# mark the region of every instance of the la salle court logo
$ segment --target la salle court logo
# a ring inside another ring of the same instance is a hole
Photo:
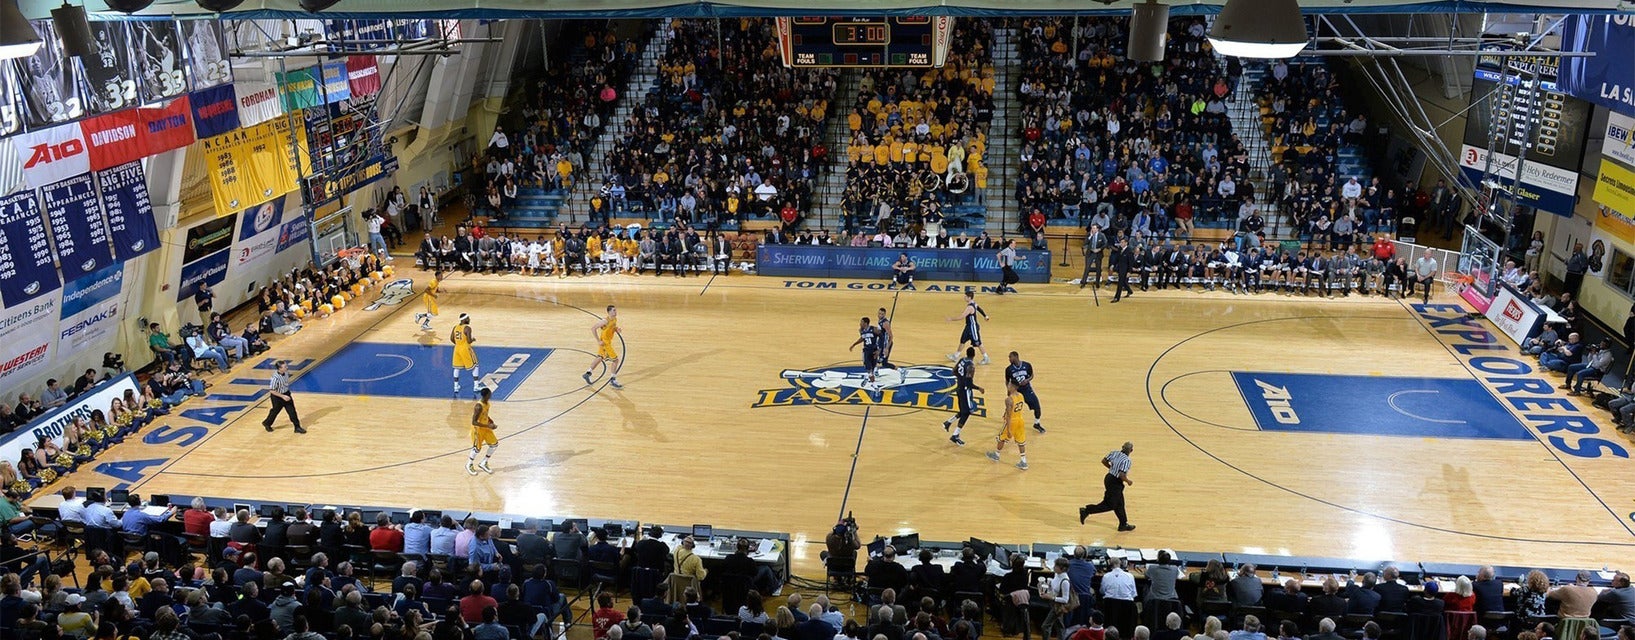
[[[861,365],[833,365],[812,369],[786,369],[780,374],[789,386],[758,391],[752,408],[796,406],[876,406],[932,410],[952,413],[957,411],[957,402],[954,394],[956,379],[952,369],[946,366],[904,366],[898,369],[880,368],[876,373],[876,385],[874,389],[867,388],[868,373]],[[981,417],[986,415],[983,398],[977,396],[972,414]]]
[[[403,278],[391,281],[384,285],[378,298],[366,307],[365,310],[373,311],[383,306],[395,306],[410,298],[414,295],[412,279]]]

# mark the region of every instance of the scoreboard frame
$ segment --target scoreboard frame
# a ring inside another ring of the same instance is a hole
[[[780,17],[775,20],[782,62],[786,67],[807,68],[939,68],[945,65],[953,27],[953,18],[944,16],[858,17],[809,16],[805,17]]]

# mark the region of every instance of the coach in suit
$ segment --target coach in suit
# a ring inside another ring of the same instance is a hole
[[[1092,271],[1095,275],[1095,283],[1099,288],[1102,272],[1102,263],[1103,255],[1108,246],[1108,240],[1106,235],[1098,224],[1092,223],[1089,228],[1082,247],[1085,260],[1085,268],[1081,280],[1081,289],[1090,282]]]
[[[1377,611],[1396,612],[1401,612],[1405,610],[1405,606],[1410,592],[1408,586],[1398,581],[1399,577],[1399,570],[1393,566],[1387,566],[1382,572],[1382,580],[1374,586],[1374,591],[1380,594],[1380,600],[1377,607]]]
[[[1130,248],[1127,238],[1120,238],[1110,257],[1110,266],[1118,276],[1118,283],[1113,300],[1116,304],[1123,295],[1129,295],[1134,294],[1129,286],[1130,272],[1135,266],[1137,259],[1134,250]]]

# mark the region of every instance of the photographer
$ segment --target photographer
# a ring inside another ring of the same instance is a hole
[[[855,519],[849,516],[838,522],[826,537],[826,551],[824,558],[832,569],[837,561],[849,570],[855,570],[855,562],[858,550],[862,548]],[[844,559],[850,557],[850,563],[846,563]]]

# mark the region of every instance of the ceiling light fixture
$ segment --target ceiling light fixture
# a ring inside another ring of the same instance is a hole
[[[43,40],[22,13],[17,0],[0,0],[0,60],[23,58],[33,56],[43,44]]]
[[[1207,37],[1215,50],[1224,55],[1249,58],[1278,59],[1295,57],[1307,46],[1309,38],[1306,26],[1297,0],[1228,0],[1216,17]]]
[[[233,10],[243,3],[245,0],[196,0],[196,2],[201,8],[214,13],[220,13]]]
[[[62,6],[51,10],[52,20],[65,54],[71,57],[82,58],[94,57],[96,53],[85,7],[69,5],[65,2]]]
[[[1127,49],[1127,57],[1132,60],[1148,62],[1162,61],[1165,55],[1169,17],[1169,7],[1153,0],[1132,4],[1132,12]]]

